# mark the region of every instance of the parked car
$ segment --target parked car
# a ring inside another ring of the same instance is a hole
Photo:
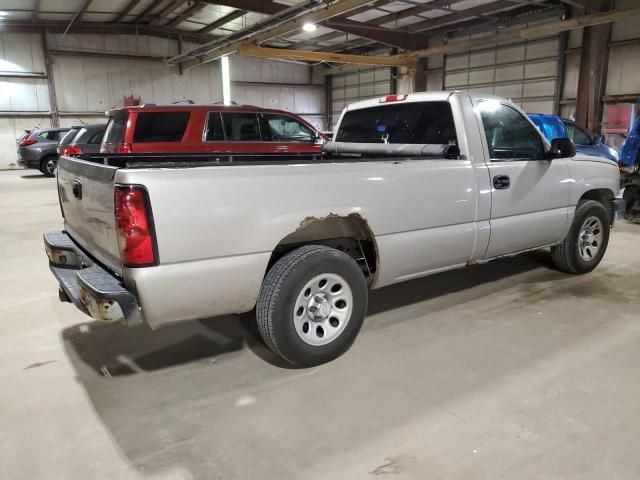
[[[61,138],[65,135],[69,128],[59,128],[39,129],[33,130],[17,139],[18,151],[18,165],[23,168],[34,169],[38,169],[44,174],[51,177],[54,176],[58,159],[57,146]]]
[[[575,145],[578,152],[588,155],[605,157],[614,161],[618,162],[618,154],[616,150],[606,144],[602,137],[597,137],[590,134],[584,129],[571,120],[565,119],[554,115],[538,114],[530,114],[528,115],[549,141],[555,138],[567,137],[571,139]]]
[[[61,297],[100,321],[148,322],[153,328],[179,321],[256,310],[259,331],[271,350],[293,364],[307,366],[329,361],[346,351],[355,339],[367,312],[367,290],[548,246],[557,269],[574,274],[588,273],[599,264],[608,246],[610,226],[623,209],[617,163],[604,158],[578,154],[568,137],[547,141],[524,113],[505,99],[462,92],[431,92],[392,96],[350,104],[341,115],[334,141],[324,144],[326,160],[276,157],[257,163],[240,155],[212,164],[207,154],[183,164],[177,154],[150,168],[147,155],[97,156],[80,160],[63,155],[58,172],[58,190],[66,230],[46,233],[43,239],[53,273],[60,283]]]
[[[303,119],[288,112],[247,106],[187,105],[162,106],[150,105],[128,107],[108,112],[110,119],[101,149],[105,153],[246,153],[263,154],[286,153],[296,154],[321,153],[322,143],[328,138]]]
[[[107,126],[106,122],[101,124],[95,124],[85,125],[78,127],[73,127],[61,141],[58,146],[58,154],[65,155],[73,156],[83,154],[92,154],[99,153],[102,141]]]

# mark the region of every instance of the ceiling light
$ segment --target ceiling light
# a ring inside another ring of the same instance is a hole
[[[302,27],[304,31],[309,32],[313,32],[317,30],[317,26],[314,24],[310,22],[305,22]]]

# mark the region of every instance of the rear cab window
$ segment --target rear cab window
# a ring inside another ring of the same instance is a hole
[[[446,101],[428,101],[426,102],[416,102],[392,104],[387,104],[348,111],[344,113],[334,140],[341,142],[368,143],[411,144],[457,144],[456,130],[450,103]]]

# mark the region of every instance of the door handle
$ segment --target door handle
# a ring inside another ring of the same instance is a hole
[[[510,186],[510,177],[506,175],[498,175],[493,178],[493,185],[495,189],[508,189]]]

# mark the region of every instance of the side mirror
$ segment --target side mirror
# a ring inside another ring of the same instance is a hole
[[[571,140],[565,136],[561,138],[556,138],[552,140],[549,155],[550,158],[562,158],[573,157],[576,153],[575,146]]]

